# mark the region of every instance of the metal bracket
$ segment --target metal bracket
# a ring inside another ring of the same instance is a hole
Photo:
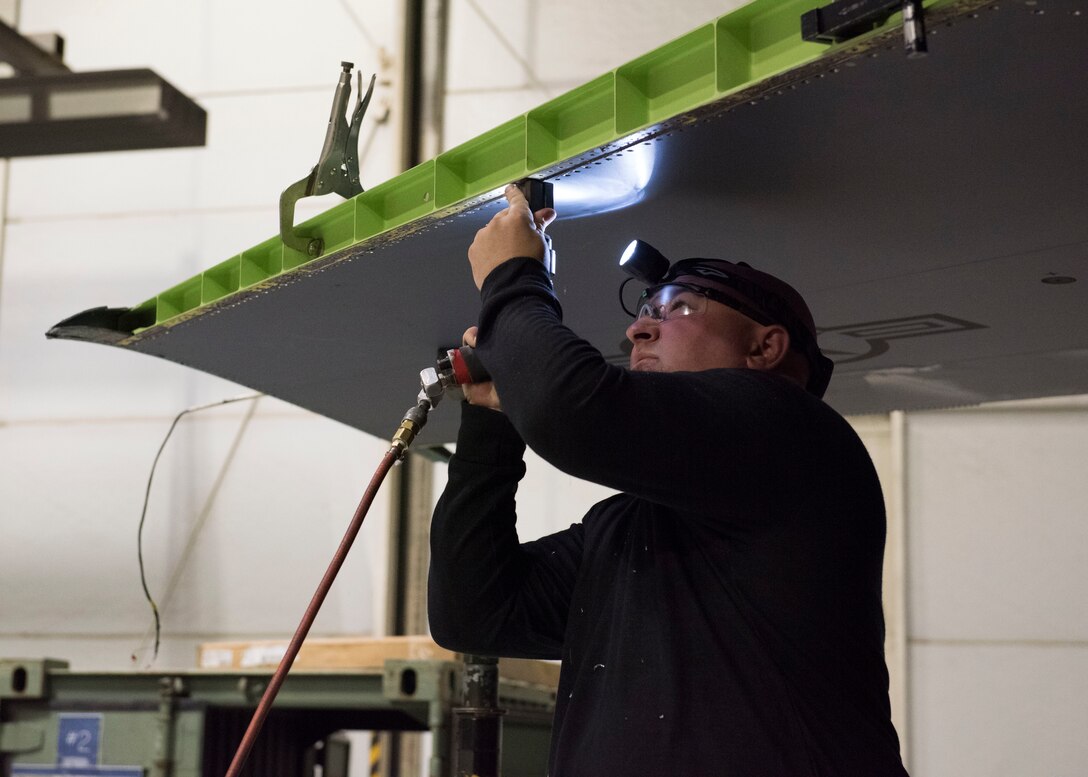
[[[324,144],[318,162],[307,176],[290,185],[281,193],[279,204],[280,236],[285,245],[314,257],[319,256],[324,250],[323,240],[319,237],[299,235],[294,228],[294,213],[296,201],[304,197],[336,193],[348,199],[362,192],[359,169],[358,142],[361,121],[371,100],[377,75],[372,76],[367,93],[362,97],[361,72],[358,78],[358,93],[356,105],[349,124],[345,116],[351,92],[351,74],[353,63],[341,62],[342,69],[335,92]]]
[[[454,700],[463,667],[459,662],[427,659],[386,659],[383,666],[382,693],[385,699],[395,702],[417,699],[446,702]]]
[[[801,31],[803,40],[830,44],[839,43],[871,31],[884,24],[893,13],[902,10],[905,47],[909,57],[925,55],[927,49],[923,13],[922,0],[838,0],[830,4],[804,13],[801,17]]]
[[[0,659],[0,699],[40,699],[47,698],[49,694],[49,673],[55,670],[68,669],[68,662],[55,659],[34,659],[30,660],[8,659]]]
[[[0,20],[0,60],[9,64],[21,75],[36,76],[66,74],[71,72],[70,68],[62,62],[64,39],[58,35],[34,36],[25,36]]]

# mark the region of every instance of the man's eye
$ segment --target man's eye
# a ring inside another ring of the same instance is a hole
[[[691,304],[687,300],[681,299],[675,299],[669,305],[668,310],[669,316],[684,316],[691,315],[693,311]]]

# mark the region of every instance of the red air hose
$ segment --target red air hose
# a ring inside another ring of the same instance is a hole
[[[385,477],[407,447],[395,444],[384,456],[358,506],[351,522],[303,617],[263,695],[226,773],[226,777],[238,777],[258,736],[274,700],[301,647],[316,616],[349,552],[372,502]]]

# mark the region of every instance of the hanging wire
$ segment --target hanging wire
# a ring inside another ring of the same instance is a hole
[[[143,532],[145,525],[151,490],[157,466],[161,456],[178,423],[185,415],[199,411],[232,403],[259,399],[265,394],[257,393],[248,395],[242,395],[184,409],[175,416],[154,458],[145,490],[145,495],[138,526],[137,539],[138,562],[142,589],[152,611],[154,624],[154,639],[153,654],[150,663],[157,659],[161,638],[161,618],[159,609],[148,587],[143,554]],[[132,657],[134,661],[138,659],[135,652]],[[166,594],[169,598],[170,591]]]
[[[489,29],[501,45],[507,52],[521,67],[531,86],[538,90],[546,96],[551,97],[551,91],[537,76],[533,67],[522,55],[519,49],[509,39],[506,34],[484,9],[474,0],[468,0],[468,4],[475,12],[480,19]]]

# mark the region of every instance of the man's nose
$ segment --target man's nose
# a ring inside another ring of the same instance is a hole
[[[626,337],[633,344],[637,341],[652,341],[657,339],[659,335],[659,328],[661,323],[648,316],[644,316],[635,320],[626,330]]]

